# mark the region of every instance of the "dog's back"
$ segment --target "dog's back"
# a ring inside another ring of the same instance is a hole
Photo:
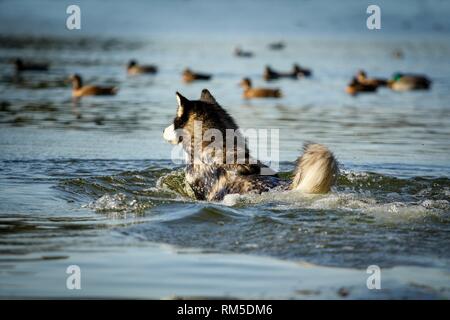
[[[183,148],[190,156],[190,161],[186,167],[186,180],[198,200],[221,200],[226,194],[262,193],[277,187],[284,189],[299,189],[308,193],[324,193],[329,192],[337,173],[337,162],[331,152],[324,146],[317,144],[306,144],[303,156],[299,158],[292,184],[273,175],[262,175],[262,168],[268,169],[265,165],[252,158],[247,146],[247,142],[241,134],[235,121],[217,102],[207,89],[202,91],[200,100],[191,101],[177,93],[177,97],[179,105],[174,123],[164,131],[164,137],[173,143],[180,143],[179,139],[168,132],[175,129],[183,129],[183,132],[188,132],[189,139],[182,139]],[[195,124],[198,120],[202,123],[202,137],[198,142],[195,138]],[[213,143],[203,136],[210,129],[218,130],[222,135],[214,136]],[[232,145],[228,145],[227,133],[231,130],[234,134]],[[220,142],[221,150],[216,150],[216,142]],[[221,137],[222,141],[215,141]]]

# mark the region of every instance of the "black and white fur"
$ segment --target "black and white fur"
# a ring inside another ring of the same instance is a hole
[[[307,193],[328,193],[335,181],[338,171],[338,164],[334,156],[325,146],[318,144],[305,144],[303,156],[298,158],[292,181],[281,180],[275,173],[266,174],[269,168],[251,157],[245,140],[240,133],[237,125],[233,118],[220,106],[208,90],[204,89],[199,100],[189,100],[177,92],[176,95],[178,104],[176,116],[172,124],[165,129],[163,133],[164,139],[173,144],[182,144],[184,150],[190,155],[186,169],[186,181],[194,192],[195,196],[198,200],[216,201],[221,200],[228,194],[260,193],[269,191],[275,188],[285,190],[289,189],[298,190]],[[211,142],[203,139],[194,139],[194,132],[195,121],[202,121],[202,135],[209,129],[215,129],[222,132],[224,153],[211,148]],[[236,130],[236,139],[244,139],[242,144],[235,143],[231,148],[225,144],[226,129]],[[234,159],[233,163],[226,163],[225,157],[230,151]]]

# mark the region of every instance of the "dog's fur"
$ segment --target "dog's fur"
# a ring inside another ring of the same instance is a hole
[[[331,152],[324,146],[317,144],[305,144],[304,153],[298,160],[292,183],[281,179],[273,172],[269,174],[261,174],[263,169],[267,172],[269,168],[251,157],[246,142],[233,118],[220,106],[208,90],[204,89],[199,100],[190,101],[177,92],[178,107],[176,116],[172,124],[164,130],[164,138],[174,144],[181,143],[185,151],[191,156],[186,167],[186,181],[194,192],[196,199],[214,201],[221,200],[228,194],[258,193],[265,192],[275,188],[301,190],[308,193],[324,193],[329,192],[338,172],[337,162]],[[194,138],[195,121],[202,121],[202,137],[208,129],[216,129],[222,133],[224,152],[219,152],[211,146],[212,142]],[[234,143],[232,150],[227,150],[226,139],[226,129],[237,130],[234,137],[244,143]],[[234,161],[226,164],[226,155],[228,151],[233,157]]]
[[[306,193],[326,193],[330,191],[331,187],[335,182],[338,172],[338,164],[333,154],[324,146],[320,144],[308,143],[304,145],[304,154],[298,158],[294,174],[294,178],[292,182],[291,188],[300,190]]]

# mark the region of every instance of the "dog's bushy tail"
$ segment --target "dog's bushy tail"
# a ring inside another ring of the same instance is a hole
[[[294,178],[292,182],[291,189],[300,190],[306,193],[326,193],[330,191],[331,187],[335,182],[338,174],[338,163],[331,151],[321,144],[308,143],[304,145],[304,150],[303,155],[298,158],[294,174]]]

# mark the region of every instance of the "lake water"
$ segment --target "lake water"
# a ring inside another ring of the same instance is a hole
[[[74,32],[65,29],[67,3],[58,1],[1,1],[0,12],[0,297],[82,297],[169,298],[183,297],[284,298],[306,299],[317,298],[450,298],[450,41],[449,4],[439,1],[380,2],[383,28],[377,32],[365,29],[367,3],[353,0],[333,9],[334,2],[304,1],[229,1],[222,3],[195,1],[153,2],[81,1],[82,29]],[[176,111],[175,90],[195,100],[206,86],[243,128],[279,129],[280,171],[290,172],[304,142],[313,141],[327,145],[339,159],[343,171],[334,190],[328,195],[308,196],[292,192],[235,197],[230,201],[214,203],[194,201],[158,185],[158,179],[172,173],[181,174],[182,167],[171,160],[172,147],[162,139],[162,130],[171,123]],[[400,93],[381,88],[377,94],[349,97],[343,90],[353,74],[362,67],[372,76],[387,77],[397,71],[425,73],[434,80],[431,91]],[[80,73],[86,82],[119,86],[118,96],[85,98],[78,104],[72,103],[70,87],[63,81],[73,72]],[[260,76],[266,63],[279,70],[288,70],[295,61],[314,70],[313,78],[265,83]],[[256,85],[280,87],[285,96],[278,100],[244,101],[237,83],[247,75]],[[16,78],[10,59],[17,57],[52,63],[49,73],[25,73]],[[155,76],[127,77],[124,66],[132,57],[143,63],[156,63],[161,71]],[[186,67],[215,74],[212,82],[182,84],[180,72]],[[66,267],[77,264],[82,270],[82,290],[66,289]],[[382,277],[382,290],[368,290],[366,268],[378,264]],[[240,59],[231,55],[236,44],[255,53],[254,59]],[[285,41],[286,49],[274,52],[267,48],[268,42]],[[405,54],[401,60],[392,54],[400,49]]]

